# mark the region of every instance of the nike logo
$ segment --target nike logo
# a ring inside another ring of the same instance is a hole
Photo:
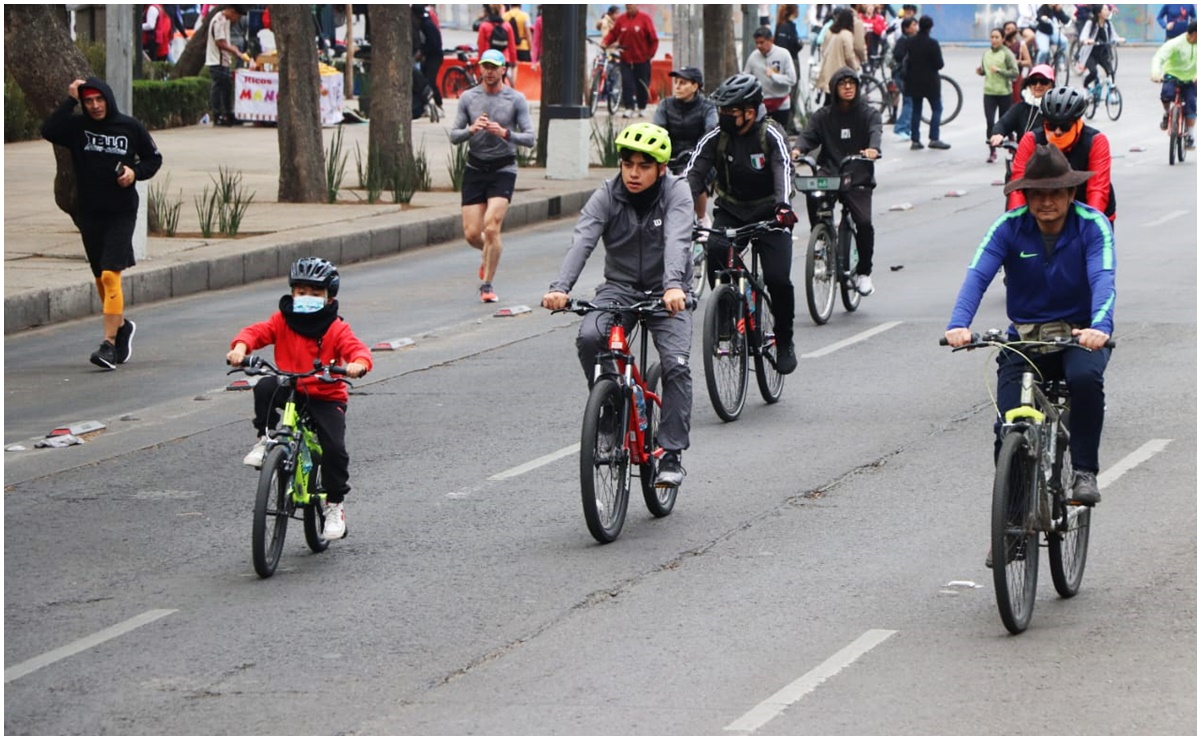
[[[1031,258],[1039,255],[1036,253],[1027,253],[1023,251],[1018,255],[1022,258]]]

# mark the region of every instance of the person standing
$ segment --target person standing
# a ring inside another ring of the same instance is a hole
[[[983,99],[986,124],[986,141],[990,138],[994,123],[1007,112],[1012,105],[1012,82],[1019,74],[1016,60],[1012,53],[1003,43],[1003,31],[995,27],[990,33],[990,48],[984,52],[977,73],[985,78]],[[986,163],[994,163],[997,157],[995,146],[989,141],[989,153]]]
[[[441,32],[424,5],[412,5],[412,15],[419,45],[415,50],[415,58],[418,62],[420,71],[432,92],[435,104],[439,109],[444,104],[437,83],[437,77],[443,62],[443,44]]]
[[[763,104],[769,116],[787,130],[791,114],[790,95],[796,85],[797,80],[793,55],[783,47],[774,44],[772,30],[765,25],[754,31],[753,36],[756,50],[748,54],[741,73],[753,75],[759,80],[764,96]]]
[[[490,49],[500,52],[503,56],[507,65],[515,65],[517,61],[517,38],[511,26],[503,20],[500,4],[489,4],[484,6],[483,18],[479,26],[477,40],[477,49],[481,55]]]
[[[894,126],[894,133],[898,139],[906,141],[911,140],[912,134],[911,129],[913,109],[913,99],[909,94],[905,79],[908,69],[907,57],[909,40],[918,32],[918,18],[910,16],[902,19],[900,26],[900,34],[893,48],[893,80],[897,87],[902,99],[902,105]]]
[[[1195,4],[1162,4],[1156,18],[1157,22],[1165,31],[1165,42],[1186,33],[1190,21],[1196,19]]]
[[[529,15],[523,11],[520,5],[506,4],[503,19],[513,29],[516,40],[516,54],[518,62],[531,62],[531,42],[529,26],[530,22]]]
[[[503,54],[496,50],[487,50],[480,57],[482,83],[464,92],[460,97],[454,124],[449,136],[452,144],[469,142],[468,159],[462,185],[462,215],[464,235],[469,245],[481,252],[479,299],[489,304],[498,300],[492,285],[502,253],[501,230],[513,194],[517,172],[516,146],[533,147],[536,141],[535,129],[531,121],[527,100],[521,93],[503,84],[506,62]]]
[[[615,23],[620,10],[617,5],[610,5],[606,11],[597,22],[595,25],[602,39],[608,35]]]
[[[172,19],[161,4],[147,4],[144,9],[141,28],[143,49],[151,61],[161,61],[166,60],[173,31]]]
[[[238,56],[244,63],[251,64],[251,58],[231,43],[231,24],[245,15],[246,9],[244,5],[230,5],[215,14],[210,20],[206,50],[206,65],[209,71],[211,82],[210,99],[211,119],[214,126],[236,126],[237,122],[233,115],[233,87],[232,59]]]
[[[80,233],[102,305],[104,337],[99,349],[91,354],[90,363],[111,371],[131,358],[136,324],[125,316],[121,272],[136,264],[133,247],[139,199],[134,182],[152,178],[161,167],[162,157],[146,128],[133,117],[119,113],[112,90],[98,78],[91,77],[86,80],[76,79],[68,88],[68,98],[42,123],[41,134],[43,138],[70,151],[76,182],[76,207],[71,216]],[[76,104],[82,105],[84,115],[73,115]]]
[[[616,18],[613,27],[602,39],[602,46],[607,47],[616,44],[623,49],[620,65],[622,76],[623,117],[630,118],[635,108],[639,117],[643,116],[648,100],[651,69],[651,62],[658,48],[659,40],[651,16],[639,10],[637,5],[627,3],[625,12]]]
[[[543,6],[538,4],[536,12],[536,17],[531,26],[531,62],[534,64],[539,64],[542,56],[542,36],[543,14]]]
[[[800,88],[801,74],[800,53],[803,47],[796,21],[799,14],[799,6],[795,4],[780,4],[777,13],[774,43],[787,51],[792,59],[797,76],[797,82],[793,86],[790,96],[790,107],[793,112],[797,111]],[[794,119],[790,115],[786,129],[791,134],[796,133]]]
[[[921,119],[923,100],[929,101],[931,106],[930,149],[948,150],[951,146],[939,139],[942,110],[940,70],[945,66],[939,43],[930,34],[935,22],[930,16],[924,16],[919,20],[918,32],[909,42],[907,49],[908,70],[905,79],[906,87],[915,104],[911,121],[911,150],[925,149],[920,140]]]
[[[843,67],[850,67],[857,72],[862,68],[854,49],[853,21],[854,15],[850,9],[843,8],[835,11],[831,25],[825,34],[822,44],[822,62],[816,84],[817,88],[828,96],[833,93],[829,86],[829,82],[834,73]]]

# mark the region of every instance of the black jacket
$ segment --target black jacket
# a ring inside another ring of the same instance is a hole
[[[666,129],[670,133],[672,160],[695,149],[697,143],[706,132],[717,126],[717,111],[712,102],[699,93],[690,101],[685,103],[674,97],[667,97],[659,104],[651,122]]]
[[[837,175],[842,158],[870,148],[880,151],[883,126],[880,112],[857,97],[845,111],[834,100],[814,113],[796,140],[796,148],[806,153],[821,147],[817,161],[822,173]],[[847,171],[852,174],[852,185],[874,187],[874,167],[864,162],[849,163]],[[836,90],[840,80],[858,76],[850,67],[842,67],[833,74],[830,81],[830,89]]]
[[[84,87],[100,90],[107,103],[106,118],[97,122],[85,113],[77,115],[73,112],[79,101],[69,97],[43,122],[41,136],[54,144],[70,149],[77,182],[78,208],[81,212],[100,215],[137,210],[139,201],[135,186],[124,187],[118,186],[116,166],[120,163],[133,169],[137,181],[151,179],[161,167],[162,158],[151,136],[142,124],[132,117],[119,113],[111,87],[95,77],[87,79]]]
[[[939,43],[928,34],[920,32],[911,37],[907,45],[907,71],[904,81],[906,95],[913,97],[921,97],[932,100],[940,97],[940,84],[939,71],[945,66]]]
[[[715,186],[717,193],[715,205],[743,224],[774,217],[775,205],[792,203],[793,171],[787,136],[775,121],[761,116],[748,133],[741,135],[727,134],[716,128],[706,133],[698,143],[684,173],[694,198],[706,189],[706,180],[711,168],[716,170]]]
[[[1023,100],[1013,105],[994,125],[991,134],[1007,137],[1013,137],[1018,140],[1027,132],[1037,130],[1042,131],[1042,114],[1039,106],[1031,105]]]

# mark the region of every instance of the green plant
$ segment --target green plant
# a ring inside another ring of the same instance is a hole
[[[182,126],[195,125],[208,110],[211,82],[207,75],[171,80],[148,79],[132,81],[134,116],[150,130]]]
[[[430,171],[428,158],[423,147],[415,152],[413,161],[415,171],[416,189],[426,193],[432,189],[432,175]]]
[[[461,192],[467,160],[468,148],[466,142],[456,144],[448,156],[448,168],[451,180],[452,186],[454,192]]]
[[[329,203],[336,203],[338,194],[344,179],[348,153],[343,151],[343,126],[338,126],[334,135],[331,140],[330,147],[325,151],[326,171],[327,197]]]
[[[226,204],[233,202],[236,194],[240,191],[242,175],[240,171],[234,171],[231,169],[226,169],[223,165],[219,165],[218,175],[215,180],[210,173],[210,179],[213,181],[220,198],[219,203]]]
[[[171,237],[176,233],[182,204],[182,189],[179,199],[172,201],[168,194],[170,177],[168,174],[163,180],[151,182],[147,192],[148,198],[148,229],[150,233],[161,233]]]
[[[360,187],[366,191],[368,203],[373,204],[378,201],[382,192],[389,183],[389,179],[383,169],[378,150],[374,151],[369,149],[366,169],[363,168],[363,161],[360,149],[356,142],[356,166],[358,173]]]
[[[605,117],[606,127],[602,129],[594,119],[592,126],[591,138],[596,149],[600,165],[606,167],[617,167],[619,162],[619,157],[615,147],[615,141],[619,132],[615,127],[611,116]]]
[[[23,92],[12,76],[6,72],[4,80],[4,141],[9,142],[36,139],[39,134],[39,123],[29,109]]]
[[[221,208],[218,194],[214,192],[210,193],[207,184],[199,196],[194,196],[194,202],[199,221],[201,235],[205,238],[211,238],[214,232],[214,223]]]
[[[83,53],[90,69],[95,73],[103,73],[106,69],[106,47],[104,42],[95,40],[89,41],[82,37],[76,39],[75,44],[79,50]]]
[[[224,223],[223,232],[232,237],[237,236],[242,221],[253,199],[255,194],[251,193],[248,197],[243,197],[243,190],[239,187],[233,201],[228,204],[224,210],[224,215],[222,219]]]

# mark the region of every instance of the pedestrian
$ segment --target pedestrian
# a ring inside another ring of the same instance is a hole
[[[1156,17],[1157,22],[1165,31],[1165,42],[1186,33],[1190,20],[1196,20],[1195,4],[1163,4]]]
[[[864,25],[867,49],[868,59],[874,59],[880,56],[880,44],[886,30],[887,22],[884,16],[879,10],[879,6],[872,4],[863,4],[858,6],[858,15],[860,20]]]
[[[809,30],[810,53],[807,66],[811,68],[819,63],[816,57],[822,50],[823,32],[832,20],[835,6],[831,4],[808,4],[806,20]],[[808,79],[812,79],[811,73]]]
[[[985,138],[990,152],[985,162],[992,163],[996,161],[996,148],[989,140],[995,122],[1007,112],[1012,105],[1012,82],[1019,74],[1016,59],[1012,53],[1004,44],[1003,30],[995,27],[990,33],[990,48],[983,53],[977,74],[985,78],[983,96],[986,131]]]
[[[162,61],[167,59],[170,44],[173,33],[172,19],[162,4],[149,4],[144,7],[141,24],[143,49],[151,61]]]
[[[834,12],[832,24],[825,34],[822,45],[822,61],[816,85],[826,96],[830,95],[829,82],[834,73],[843,67],[849,67],[858,73],[862,68],[854,49],[853,13],[849,8],[842,8]]]
[[[908,42],[906,58],[908,65],[905,81],[908,92],[915,103],[911,121],[911,149],[918,150],[925,148],[922,144],[920,134],[923,100],[929,101],[931,108],[930,137],[929,148],[942,150],[949,149],[950,145],[939,139],[942,110],[940,70],[945,66],[939,43],[929,35],[934,25],[933,17],[924,16],[919,20],[918,33]]]
[[[282,371],[297,373],[312,371],[315,364],[344,366],[347,377],[358,378],[370,371],[373,365],[371,352],[338,314],[340,277],[335,266],[321,257],[304,257],[293,263],[289,272],[290,293],[281,297],[278,310],[268,320],[244,327],[232,341],[225,360],[232,366],[241,367],[249,352],[274,344],[275,365]],[[331,541],[346,536],[344,501],[349,491],[349,459],[345,439],[348,392],[344,383],[321,382],[316,376],[297,381],[299,405],[306,410],[312,420],[322,449],[321,478],[326,494],[326,506],[323,538]],[[246,465],[261,469],[266,451],[266,432],[279,424],[279,378],[263,374],[253,389],[255,416],[252,424],[259,438],[243,460]]]
[[[481,251],[479,299],[489,304],[498,300],[492,285],[502,253],[501,230],[513,193],[517,174],[516,146],[533,147],[537,141],[525,95],[503,84],[506,63],[503,54],[496,50],[487,50],[480,57],[481,83],[461,94],[450,138],[452,145],[469,141],[468,159],[462,182],[462,214],[464,237],[470,246]]]
[[[796,21],[799,15],[799,4],[782,4],[778,6],[774,41],[775,45],[783,48],[787,51],[792,59],[797,75],[797,82],[793,86],[790,95],[790,108],[794,113],[798,110],[799,94],[801,87],[801,76],[802,70],[799,56],[804,44],[800,37]],[[791,115],[788,121],[787,130],[788,134],[796,134],[795,120]]]
[[[900,34],[893,49],[892,60],[893,80],[896,85],[901,96],[902,102],[901,110],[897,116],[894,126],[894,133],[897,139],[907,141],[911,140],[912,135],[911,128],[913,109],[913,98],[908,92],[908,87],[905,80],[908,70],[908,62],[907,57],[909,40],[918,32],[918,18],[911,16],[902,18],[900,26]]]
[[[506,4],[503,19],[509,24],[513,31],[517,42],[516,47],[517,62],[532,62],[531,54],[530,21],[529,15],[523,11],[520,5]]]
[[[502,54],[508,67],[517,63],[517,39],[511,26],[503,20],[501,10],[502,6],[498,4],[483,5],[484,11],[483,19],[479,26],[477,40],[477,49],[481,55],[488,50],[496,50]]]
[[[43,138],[70,151],[76,182],[76,203],[72,218],[80,233],[102,305],[103,321],[103,342],[90,358],[92,364],[111,371],[131,358],[136,324],[124,316],[124,300],[121,273],[136,264],[133,243],[139,200],[134,182],[152,178],[161,167],[162,157],[146,128],[134,118],[120,113],[111,88],[98,78],[90,77],[86,80],[75,79],[68,87],[68,98],[42,123],[41,134]],[[76,104],[82,105],[83,115],[73,115]]]
[[[749,54],[742,68],[742,73],[753,75],[759,80],[764,95],[763,104],[769,116],[787,130],[791,116],[790,95],[797,83],[795,64],[792,53],[782,47],[775,45],[771,28],[762,25],[752,33],[756,49]]]
[[[539,64],[542,56],[542,39],[543,9],[543,5],[537,5],[536,17],[531,26],[531,62],[536,65]]]
[[[622,76],[623,117],[628,118],[636,112],[639,117],[643,116],[648,101],[651,70],[651,62],[658,48],[659,40],[651,16],[639,10],[637,5],[627,4],[625,13],[617,17],[612,28],[602,39],[602,45],[606,47],[615,44],[623,48],[620,64]]]
[[[595,25],[600,34],[601,38],[605,38],[613,27],[620,10],[617,5],[610,5]]]
[[[441,110],[443,103],[441,94],[436,83],[443,60],[443,42],[440,30],[431,17],[425,5],[411,5],[416,40],[419,45],[415,46],[415,56],[421,72],[432,92],[435,105]]]
[[[1018,65],[1019,75],[1012,83],[1012,100],[1014,104],[1021,102],[1021,93],[1025,78],[1033,67],[1033,60],[1028,45],[1021,36],[1015,21],[1008,21],[1003,24],[1003,37],[1005,46],[1013,53]]]
[[[231,24],[239,20],[245,15],[246,5],[230,5],[213,15],[210,21],[206,49],[206,65],[209,71],[211,83],[210,98],[211,119],[214,126],[234,126],[238,123],[233,114],[233,90],[232,58],[237,57],[254,68],[249,56],[231,43]]]

